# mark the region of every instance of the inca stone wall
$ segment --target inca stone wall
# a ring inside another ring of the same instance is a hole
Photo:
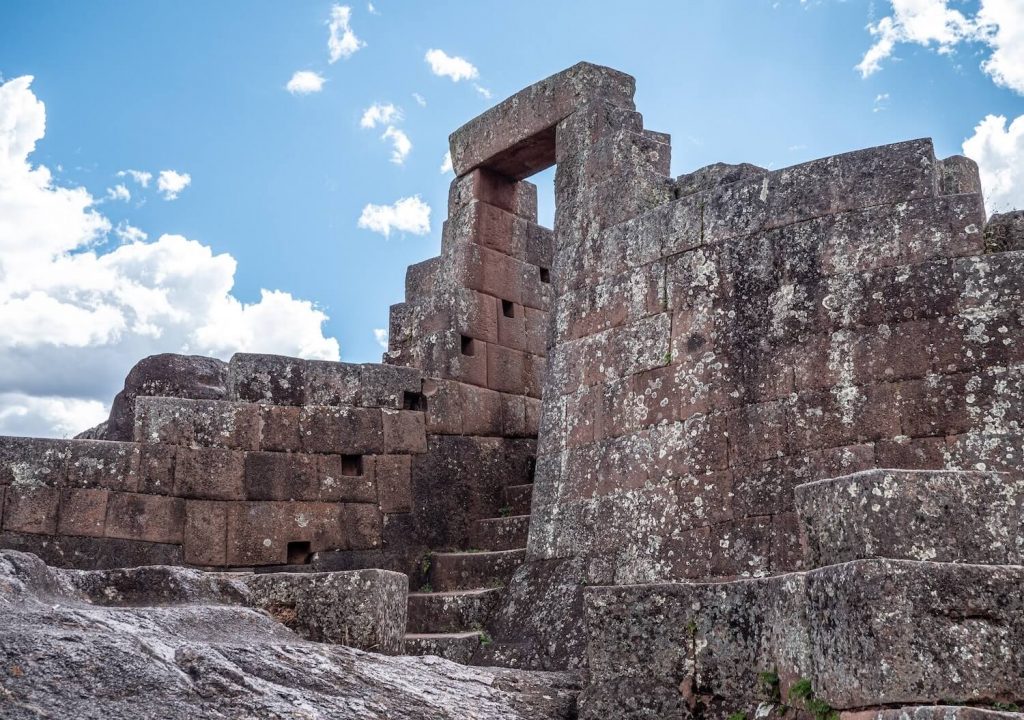
[[[810,683],[830,711],[951,702],[994,706],[1024,700],[1024,638],[1017,589],[1024,574],[1022,508],[1024,232],[1020,212],[986,218],[976,165],[964,157],[937,158],[930,140],[916,140],[835,156],[780,170],[717,164],[671,179],[669,136],[643,128],[630,76],[583,62],[515,94],[450,136],[454,172],[440,257],[409,267],[404,301],[392,307],[390,347],[383,366],[312,362],[237,354],[228,365],[201,358],[148,358],[132,372],[106,424],[79,441],[0,441],[1,545],[37,552],[50,562],[88,567],[163,562],[219,567],[392,568],[410,575],[407,650],[482,664],[590,669],[581,702],[582,717],[726,717],[735,712],[782,712],[787,693]],[[554,230],[536,223],[536,188],[524,178],[556,164]],[[766,699],[760,675],[776,677]]]
[[[713,166],[670,180],[668,137],[645,130],[632,102],[632,78],[584,64],[541,82],[489,111],[451,137],[457,174],[484,167],[521,177],[556,162],[556,219],[551,332],[527,562],[514,579],[498,621],[498,635],[521,661],[554,665],[584,663],[581,586],[757,577],[801,568],[793,490],[798,484],[873,467],[1012,469],[1018,467],[1021,329],[1016,307],[1021,288],[1019,255],[986,248],[984,208],[975,165],[961,156],[938,161],[929,140],[914,141],[842,155],[772,172],[752,166]]]

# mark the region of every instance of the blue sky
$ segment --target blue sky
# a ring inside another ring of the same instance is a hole
[[[45,106],[45,132],[26,162],[52,171],[51,189],[84,187],[111,229],[54,252],[101,256],[125,244],[114,228],[138,227],[152,243],[165,234],[177,235],[238,263],[226,292],[243,305],[260,303],[262,288],[288,293],[287,313],[254,320],[246,340],[202,343],[189,335],[188,350],[226,355],[234,348],[330,356],[333,337],[345,361],[379,361],[381,349],[373,329],[387,327],[388,305],[402,300],[405,267],[438,253],[451,173],[439,172],[450,132],[498,100],[581,59],[612,66],[637,77],[637,104],[647,127],[672,134],[674,175],[717,161],[753,163],[775,168],[830,154],[920,136],[933,136],[939,155],[957,154],[988,115],[1003,116],[1005,128],[992,121],[976,143],[998,186],[997,203],[1022,205],[1024,128],[1005,130],[1024,110],[1024,69],[1024,1],[883,0],[693,0],[626,4],[596,1],[495,3],[374,1],[343,4],[353,38],[334,63],[327,45],[333,2],[168,2],[4,0],[0,6],[0,72],[4,81],[32,75],[28,90]],[[182,333],[149,330],[146,342],[126,342],[124,328],[69,343],[104,360],[62,365],[66,344],[58,331],[40,337],[7,337],[18,358],[0,362],[0,431],[62,432],[99,412],[139,353],[183,350]],[[429,233],[393,230],[388,237],[357,225],[365,207],[416,197],[430,207]],[[478,76],[458,81],[435,74],[425,57],[431,49],[473,65]],[[275,325],[299,323],[317,308],[329,317],[306,345],[295,346]],[[323,81],[320,91],[293,95],[285,86],[297,71],[316,73]],[[156,187],[162,169],[190,177],[172,201]],[[394,105],[399,115],[368,129],[360,121],[373,103]],[[390,125],[412,145],[401,163],[392,162],[393,140],[380,138]],[[51,363],[65,377],[55,385],[23,369],[33,362]],[[154,175],[146,189],[118,171],[141,169]],[[542,175],[542,216],[550,218],[550,174]],[[64,283],[61,303],[89,302]],[[865,54],[879,42],[877,67],[864,67]],[[132,199],[106,198],[120,183]],[[90,403],[73,412],[66,408],[72,400]],[[103,368],[76,381],[85,368]]]

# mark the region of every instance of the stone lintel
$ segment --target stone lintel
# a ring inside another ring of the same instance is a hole
[[[555,164],[555,126],[583,104],[598,99],[634,110],[635,78],[607,67],[582,62],[524,89],[473,119],[451,134],[449,139],[454,171],[458,177],[482,165],[514,179],[522,179]]]

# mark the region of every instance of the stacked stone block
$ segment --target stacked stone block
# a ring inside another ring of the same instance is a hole
[[[791,688],[808,684],[823,707],[841,712],[886,707],[940,704],[1014,707],[1024,696],[1024,656],[1020,651],[1024,630],[1019,585],[1024,576],[1021,560],[1020,507],[1024,485],[1019,474],[988,472],[875,470],[798,486],[796,497],[808,571],[727,582],[593,588],[586,591],[590,683],[581,700],[581,718],[724,717],[737,713],[779,713],[783,702],[803,711]]]
[[[550,299],[551,231],[537,224],[537,187],[483,168],[455,178],[449,192],[449,216],[443,228],[441,255],[408,268],[405,302],[392,306],[387,363],[419,368],[430,376],[454,380],[506,394],[539,399],[546,352],[547,312]]]

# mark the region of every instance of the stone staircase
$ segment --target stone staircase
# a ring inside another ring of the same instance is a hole
[[[410,655],[434,655],[465,664],[471,664],[480,651],[491,643],[485,630],[488,620],[500,601],[504,586],[524,560],[529,526],[532,483],[504,487],[504,515],[475,521],[471,534],[473,548],[468,551],[435,553],[431,555],[426,586],[408,595],[407,632],[405,639],[406,653]]]

